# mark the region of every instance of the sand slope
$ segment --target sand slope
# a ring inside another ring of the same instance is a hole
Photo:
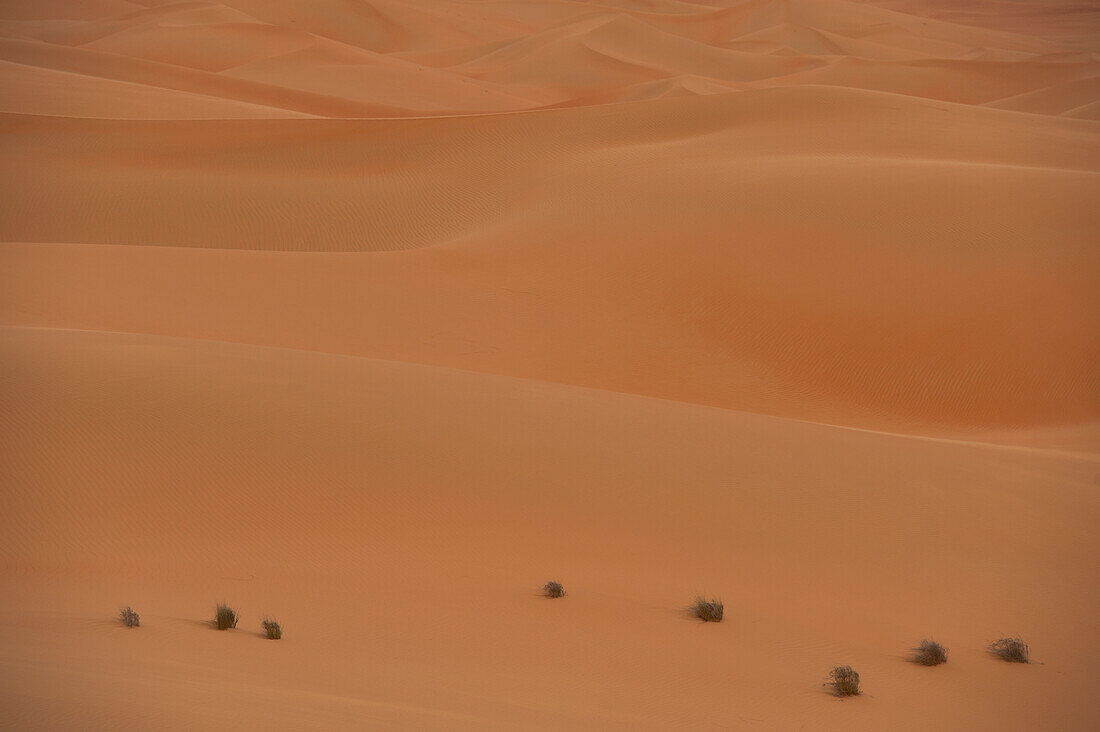
[[[5,436],[23,460],[5,466],[9,582],[31,588],[5,602],[7,707],[19,724],[201,726],[232,719],[291,726],[699,728],[757,723],[874,729],[981,726],[1005,714],[1017,728],[1082,725],[1094,673],[1095,592],[1067,594],[1067,587],[1090,588],[1097,568],[1081,548],[1095,545],[1096,500],[1080,498],[1098,468],[1094,454],[924,440],[851,431],[630,396],[397,363],[220,343],[72,331],[10,330],[4,332],[5,383],[13,388]],[[201,626],[212,598],[232,597],[249,615],[277,611],[289,634],[278,647],[243,629],[227,638]],[[858,665],[874,697],[840,705],[817,686],[821,671],[840,658]],[[981,643],[1009,629],[1027,635],[1047,665],[1013,669],[985,658]],[[942,669],[917,669],[899,658],[909,644],[932,631],[951,645],[952,661]],[[722,592],[730,618],[720,626],[702,626],[682,617],[680,606],[699,590]],[[144,628],[128,633],[108,621],[119,596],[143,604]],[[540,579],[568,578],[569,601],[551,603],[533,594]],[[12,632],[29,602],[57,607],[28,634]],[[70,647],[80,651],[57,676],[41,666]],[[71,708],[49,703],[48,685],[61,679]],[[36,673],[23,675],[14,659],[34,656]]]
[[[219,3],[50,0],[0,6],[0,680],[0,727],[19,729],[1093,729],[1096,711],[1100,424],[1100,27],[1088,3],[794,0],[689,1],[229,0]],[[1005,633],[1025,636],[1041,664],[1018,667],[990,660],[983,647]],[[854,664],[868,694],[840,703],[820,687],[835,663]],[[952,649],[948,665],[928,670],[905,662],[905,649],[932,634]],[[703,626],[682,613],[699,591],[725,597],[727,621]],[[223,598],[244,612],[237,631],[216,634],[204,622]],[[278,644],[257,636],[262,614],[276,614],[288,633]],[[112,620],[120,603],[141,611],[144,627],[129,632]],[[536,592],[551,577],[564,581],[570,595],[550,603]]]
[[[821,87],[801,87],[513,115],[407,121],[131,122],[121,136],[119,123],[8,116],[10,178],[3,195],[21,215],[4,221],[3,238],[26,243],[10,247],[6,313],[24,313],[10,322],[210,338],[388,358],[523,376],[802,418],[908,430],[914,426],[1015,426],[1094,418],[1100,411],[1097,371],[1097,251],[1091,244],[1100,221],[1090,203],[1100,191],[1100,147],[1091,122],[1020,115],[883,94]],[[399,250],[384,256],[337,256],[379,250]],[[299,275],[307,251],[312,276]],[[68,217],[48,216],[59,205]]]

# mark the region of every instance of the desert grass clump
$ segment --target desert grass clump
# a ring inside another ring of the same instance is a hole
[[[933,640],[927,639],[923,639],[920,643],[913,651],[912,661],[915,663],[926,666],[934,666],[946,663],[948,651],[943,645]]]
[[[266,617],[262,621],[265,637],[268,639],[278,640],[282,638],[282,632],[280,624],[275,619]]]
[[[119,618],[123,625],[129,628],[140,627],[140,618],[138,613],[128,606],[119,610]]]
[[[548,581],[543,588],[543,595],[548,598],[562,598],[566,593],[564,587],[559,581]]]
[[[214,624],[218,630],[225,630],[237,627],[238,617],[237,612],[231,608],[225,603],[219,603],[216,609]]]
[[[724,609],[724,604],[720,599],[698,596],[694,601],[690,608],[692,613],[701,620],[705,622],[719,622],[723,619]]]
[[[851,666],[845,665],[834,667],[827,677],[826,685],[831,686],[835,695],[841,697],[855,696],[861,694],[860,685],[860,677],[858,672],[854,671]]]
[[[1022,663],[1029,663],[1029,647],[1023,640],[1018,637],[1013,638],[1008,637],[995,640],[989,647],[989,652],[995,656],[1007,662]]]

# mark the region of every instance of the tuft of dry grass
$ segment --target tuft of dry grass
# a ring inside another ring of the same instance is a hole
[[[274,618],[265,617],[262,621],[265,637],[268,639],[278,640],[282,638],[282,632],[280,624]]]
[[[120,609],[119,618],[123,625],[129,628],[140,627],[140,618],[138,613],[129,606]]]
[[[543,588],[543,595],[548,598],[561,598],[566,594],[563,585],[557,581],[548,581]]]
[[[990,644],[988,651],[995,656],[1007,662],[1022,663],[1029,663],[1029,647],[1023,640],[1018,637],[1006,637],[997,640]]]
[[[845,665],[834,667],[827,677],[826,685],[832,687],[835,695],[841,697],[855,696],[861,694],[860,683],[860,677],[858,672],[854,671],[851,666]]]
[[[225,603],[221,603],[217,605],[214,623],[217,630],[225,630],[237,627],[238,615],[236,611],[231,608]]]
[[[913,651],[912,661],[915,663],[926,666],[934,666],[946,663],[948,651],[942,644],[930,639],[924,639],[920,643]]]
[[[701,620],[705,622],[719,622],[723,619],[724,611],[724,604],[719,598],[708,598],[700,596],[695,599],[690,608],[692,613]]]

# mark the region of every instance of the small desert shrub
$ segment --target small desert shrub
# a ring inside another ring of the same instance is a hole
[[[825,685],[833,687],[833,693],[837,696],[845,697],[857,695],[861,693],[860,686],[860,678],[858,672],[854,671],[851,666],[836,666],[829,674]]]
[[[277,640],[282,638],[282,633],[280,624],[274,619],[265,617],[262,622],[264,630],[265,638]]]
[[[990,653],[1007,662],[1024,663],[1029,663],[1029,648],[1027,644],[1019,638],[1009,638],[1005,637],[997,640],[990,644],[989,649]]]
[[[133,610],[130,606],[128,606],[120,610],[119,616],[120,620],[127,628],[140,627],[140,618],[138,613]]]
[[[701,596],[696,598],[691,607],[692,613],[704,622],[719,622],[723,619],[724,609],[724,604],[720,599],[714,598],[706,598]]]
[[[947,660],[947,649],[941,644],[933,640],[923,639],[917,647],[913,649],[913,655],[912,660],[919,665],[929,666],[933,666],[945,663]]]
[[[548,581],[543,588],[543,595],[548,598],[561,598],[566,594],[563,586],[560,582],[554,581]]]
[[[236,627],[238,620],[237,612],[224,603],[220,603],[216,609],[215,622],[215,627],[219,630],[225,630]]]

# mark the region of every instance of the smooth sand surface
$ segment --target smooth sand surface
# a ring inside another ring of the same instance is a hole
[[[206,2],[22,0],[0,3],[0,721],[2,729],[592,729],[1081,730],[1100,727],[1100,537],[1100,10],[1073,0],[755,0],[700,2],[669,0],[233,0]],[[853,665],[866,693],[838,701],[821,684],[835,664]],[[1002,635],[1022,635],[1038,664],[994,661],[984,648]],[[925,636],[950,647],[946,666],[919,668],[905,654]],[[724,598],[725,621],[703,625],[684,611],[699,592]],[[239,628],[219,634],[208,622],[222,599],[242,611]],[[569,595],[553,602],[537,594],[546,580],[560,579]],[[115,618],[125,604],[140,612],[143,626],[128,631]],[[283,641],[259,636],[264,614],[283,623]]]

